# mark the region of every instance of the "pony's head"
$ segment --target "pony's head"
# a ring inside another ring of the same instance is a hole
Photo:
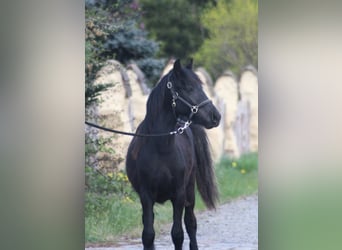
[[[172,98],[171,102],[175,115],[185,121],[190,120],[195,124],[201,125],[208,129],[218,126],[221,118],[221,116],[217,109],[209,99],[203,90],[201,81],[197,75],[192,71],[192,60],[183,68],[179,59],[175,61],[173,68],[167,76],[167,87],[169,90]]]

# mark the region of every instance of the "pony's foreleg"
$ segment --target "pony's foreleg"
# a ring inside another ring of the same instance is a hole
[[[172,239],[175,247],[175,250],[182,250],[182,247],[184,239],[184,234],[182,226],[182,218],[184,207],[184,195],[180,195],[174,200],[172,200],[173,210],[173,224],[171,232]]]
[[[143,226],[142,239],[144,250],[153,250],[155,249],[154,244],[155,232],[153,227],[154,219],[153,206],[154,204],[151,198],[146,194],[145,194],[140,195],[140,196],[142,207],[143,212],[142,215]]]
[[[187,200],[188,204],[186,204],[185,209],[184,221],[186,228],[186,230],[190,240],[190,250],[198,250],[196,235],[197,229],[197,223],[196,218],[194,213],[195,197],[194,186],[190,187],[188,187],[187,196]]]

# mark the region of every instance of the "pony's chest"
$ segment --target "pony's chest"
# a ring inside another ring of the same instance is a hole
[[[187,171],[186,171],[185,167],[175,166],[174,165],[172,169],[171,167],[167,165],[169,164],[165,165],[156,172],[156,178],[154,179],[154,183],[153,188],[155,196],[155,200],[159,203],[162,203],[168,200],[172,199],[173,195],[179,190],[179,188],[183,189],[182,186],[183,188],[185,184],[184,182],[186,174]]]

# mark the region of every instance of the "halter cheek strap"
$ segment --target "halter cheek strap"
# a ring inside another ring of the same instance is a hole
[[[176,100],[179,100],[189,107],[191,112],[190,113],[188,120],[188,121],[185,122],[178,118],[177,121],[185,124],[177,130],[181,134],[183,133],[185,129],[189,127],[192,122],[191,120],[193,116],[197,113],[199,109],[210,102],[212,101],[208,99],[207,99],[201,102],[200,104],[196,105],[192,105],[187,101],[183,98],[174,90],[172,82],[169,80],[167,83],[167,88],[170,89],[172,96],[172,106],[175,117],[177,118],[176,115],[175,110],[177,103],[176,105]]]

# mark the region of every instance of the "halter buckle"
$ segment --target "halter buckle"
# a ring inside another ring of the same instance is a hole
[[[173,91],[172,96],[174,100],[178,99],[179,95],[178,92],[174,92]]]
[[[196,106],[192,106],[191,108],[191,112],[194,114],[198,112],[198,108],[200,107]]]
[[[177,131],[178,134],[183,134],[184,130],[188,128],[191,124],[192,123],[191,120],[189,120],[185,122],[184,125],[184,126],[178,128]]]
[[[185,128],[181,127],[177,129],[178,134],[183,134],[184,130],[184,129]]]

